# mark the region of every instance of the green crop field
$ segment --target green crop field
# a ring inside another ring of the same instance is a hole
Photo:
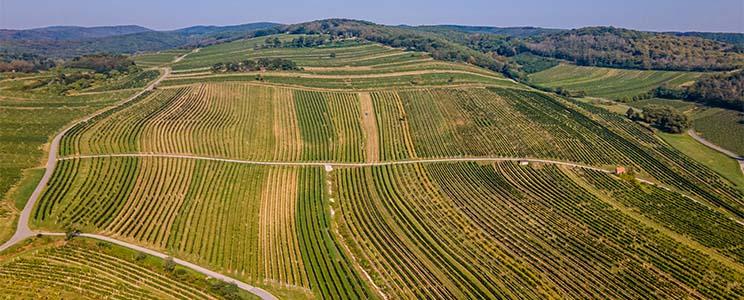
[[[221,295],[214,293],[210,288],[210,281],[190,270],[177,267],[171,272],[164,271],[164,261],[159,258],[143,255],[131,250],[103,242],[96,242],[86,239],[77,239],[65,242],[60,239],[43,238],[27,246],[34,245],[33,249],[21,248],[2,253],[3,261],[0,266],[0,297],[7,299],[31,299],[43,295],[50,298],[71,299],[221,299]]]
[[[692,83],[702,73],[688,72],[658,71],[632,70],[614,69],[608,68],[576,66],[565,64],[561,64],[552,68],[530,75],[530,80],[536,84],[556,88],[560,87],[575,92],[583,91],[589,96],[606,98],[614,100],[618,99],[631,98],[645,93],[663,85],[674,87]]]
[[[324,46],[303,48],[263,47],[269,37],[289,41],[301,35],[282,34],[215,44],[194,50],[173,50],[132,56],[138,65],[152,69],[102,82],[67,96],[22,93],[16,87],[34,82],[34,78],[0,80],[0,117],[0,149],[14,155],[8,173],[17,175],[6,183],[7,222],[0,224],[0,238],[10,235],[13,220],[43,173],[44,142],[67,124],[142,89],[160,74],[170,74],[157,88],[72,127],[60,140],[56,165],[31,213],[31,230],[61,233],[94,233],[176,257],[265,290],[280,299],[644,299],[744,299],[744,194],[733,165],[717,166],[726,159],[673,136],[661,136],[622,115],[627,106],[614,106],[615,113],[600,108],[594,103],[641,94],[661,84],[680,85],[695,79],[699,73],[621,70],[562,65],[531,75],[541,85],[583,90],[596,98],[576,100],[540,91],[474,65],[434,60],[430,54],[393,48],[368,41],[344,38]],[[247,298],[225,296],[216,281],[183,269],[164,271],[164,261],[84,238],[29,238],[0,255],[0,296],[46,293],[54,298]],[[211,65],[260,58],[281,58],[296,62],[299,70],[212,73]],[[726,137],[713,119],[739,120],[716,109],[704,110],[682,101],[669,104],[694,116],[695,127],[709,125],[703,136],[716,141]],[[629,103],[636,107],[665,102],[661,98]],[[610,174],[620,165],[628,174]]]

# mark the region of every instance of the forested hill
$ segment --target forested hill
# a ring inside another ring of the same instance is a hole
[[[108,26],[90,27],[68,26],[54,26],[39,28],[21,30],[9,29],[0,29],[0,41],[37,40],[57,41],[62,40],[75,40],[96,38],[100,38],[146,32],[153,30],[137,25],[123,25],[121,26]]]
[[[66,30],[64,35],[70,38],[59,38],[63,34],[59,34],[54,38],[41,38],[7,39],[0,42],[0,52],[31,54],[40,55],[53,58],[70,58],[87,54],[100,53],[132,53],[146,51],[157,51],[187,46],[200,46],[247,37],[251,32],[275,27],[280,24],[261,22],[229,26],[195,26],[172,31],[155,31],[140,27],[144,29],[137,32],[124,34],[114,34],[112,28],[108,28],[109,35],[95,38],[71,38],[73,36],[90,35],[92,31],[104,32],[103,28],[86,28],[88,34],[74,33],[75,31]],[[22,35],[30,35],[30,33],[23,33]],[[40,37],[38,33],[33,36]],[[125,31],[119,29],[120,33]]]
[[[657,33],[652,33],[609,27],[588,27],[542,36],[532,37],[524,41],[524,45],[527,50],[538,55],[568,60],[580,65],[643,69],[677,70],[696,71],[712,71],[731,70],[744,67],[744,55],[741,49],[730,44],[692,36],[679,36]]]

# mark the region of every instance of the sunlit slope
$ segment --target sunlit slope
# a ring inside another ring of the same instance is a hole
[[[690,84],[703,73],[696,72],[659,71],[618,69],[595,67],[588,67],[563,64],[531,75],[530,80],[536,84],[554,88],[562,88],[574,92],[584,92],[589,96],[599,97],[611,99],[629,99],[643,94],[663,85],[675,88],[686,84]]]

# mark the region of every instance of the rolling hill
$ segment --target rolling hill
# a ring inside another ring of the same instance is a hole
[[[40,283],[61,282],[47,290],[67,297],[70,283],[90,298],[241,298],[247,296],[221,294],[222,288],[249,292],[265,299],[418,299],[578,298],[591,299],[688,298],[738,299],[744,297],[744,192],[710,167],[670,145],[652,129],[594,105],[538,89],[510,77],[513,65],[503,56],[469,46],[447,34],[452,31],[481,34],[492,29],[445,26],[445,31],[387,26],[356,20],[330,19],[276,27],[267,24],[220,28],[196,26],[177,32],[146,32],[89,40],[100,42],[117,39],[131,49],[141,47],[149,35],[154,49],[171,35],[174,44],[198,41],[199,47],[146,53],[132,57],[141,67],[154,68],[61,95],[49,95],[35,85],[53,74],[11,74],[0,81],[0,111],[9,129],[0,146],[15,158],[6,170],[14,175],[0,220],[5,238],[19,215],[27,216],[31,230],[67,236],[64,240],[30,234],[1,255],[0,279],[7,283],[0,291],[19,296],[41,289]],[[566,86],[609,98],[633,95],[663,84],[681,86],[701,75],[693,72],[626,70],[562,64],[531,75],[545,86]],[[235,285],[206,280],[167,267],[168,261],[156,260],[104,242],[92,242],[91,236],[119,241],[127,247],[157,252],[231,278]],[[521,27],[512,34],[560,40],[565,32],[538,33]],[[44,149],[50,149],[48,169],[32,169]],[[278,60],[293,68],[272,66]],[[31,115],[51,116],[37,121]]]

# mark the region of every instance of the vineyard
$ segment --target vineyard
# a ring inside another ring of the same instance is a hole
[[[167,158],[107,158],[65,160],[61,162],[47,191],[41,199],[33,216],[38,226],[63,231],[72,228],[95,232],[170,252],[179,257],[203,264],[237,278],[299,297],[313,292],[332,298],[366,298],[356,275],[328,232],[329,220],[323,204],[325,199],[323,174],[319,168],[266,167],[199,160]]]
[[[171,63],[176,57],[180,56],[189,52],[189,50],[175,49],[176,50],[160,51],[162,52],[142,54],[132,57],[138,67],[139,66],[144,68],[159,67]]]
[[[94,233],[164,253],[261,288],[282,299],[647,299],[744,299],[744,192],[735,186],[740,182],[720,175],[698,157],[681,152],[647,128],[590,103],[544,93],[475,66],[434,60],[428,55],[350,38],[315,48],[272,48],[260,37],[203,47],[174,62],[186,49],[133,56],[140,66],[165,66],[167,79],[141,96],[74,125],[61,136],[53,173],[31,211],[31,228],[42,231]],[[0,294],[17,296],[44,293],[56,298],[231,298],[215,294],[214,281],[187,272],[163,272],[164,261],[82,237],[67,241],[42,236],[0,254]],[[150,70],[101,88],[107,93],[39,98],[38,110],[19,92],[0,95],[0,115],[7,115],[9,127],[0,129],[0,149],[13,149],[11,163],[33,167],[51,133],[71,121],[127,95],[109,90],[140,87],[159,71]],[[596,87],[588,94],[608,98],[632,96],[664,83],[678,85],[694,79],[695,73],[601,69],[562,65],[533,75],[567,89]],[[294,61],[303,69],[283,72],[211,73],[211,65],[260,58],[280,58]],[[8,194],[25,199],[42,172],[31,172]],[[22,132],[39,112],[46,117],[42,132]],[[18,181],[21,169],[12,165],[13,178],[7,184],[4,169],[0,189]],[[609,172],[621,165],[629,173],[617,176]],[[299,35],[281,34],[274,37],[286,42]],[[63,118],[55,110],[75,110]]]
[[[392,166],[338,170],[334,178],[337,204],[333,205],[338,215],[341,235],[349,242],[356,258],[384,293],[394,298],[641,298],[651,295],[658,298],[741,298],[744,294],[741,283],[744,277],[740,263],[732,269],[668,237],[640,225],[595,196],[567,174],[577,171],[545,165],[524,167],[513,163],[481,164],[443,164]],[[623,201],[633,205],[643,205],[640,210],[685,233],[693,233],[702,243],[725,250],[739,260],[743,238],[741,226],[690,201],[653,188],[650,192],[664,194],[664,198],[687,206],[677,208],[672,203],[660,207],[646,202],[655,197],[599,172],[589,172],[581,175],[601,188],[616,192]],[[712,222],[704,224],[718,228],[699,232],[695,227],[675,219],[679,211],[690,208],[686,215],[699,215]]]
[[[367,162],[367,144],[374,144],[380,161],[425,158],[469,157],[520,157],[543,158],[582,163],[599,167],[630,166],[642,175],[697,195],[740,216],[744,215],[744,200],[740,191],[713,171],[665,144],[649,132],[619,116],[578,103],[532,91],[497,88],[437,88],[371,92],[369,101],[374,108],[376,141],[367,142],[358,93],[302,90],[243,83],[220,83],[163,89],[128,107],[105,116],[98,122],[88,122],[75,127],[62,140],[60,155],[67,156],[98,154],[159,153],[192,155],[260,161]]]
[[[76,127],[62,140],[61,155],[127,153],[141,152],[176,153],[267,161],[275,160],[288,161],[296,160],[311,161],[364,161],[364,142],[361,132],[361,119],[358,96],[352,93],[319,92],[240,84],[208,84],[160,91],[126,109],[111,113],[99,122],[89,122]]]
[[[163,261],[157,258],[140,255],[133,251],[109,244],[87,240],[77,239],[72,241],[50,240],[47,244],[37,245],[37,249],[19,253],[5,259],[0,266],[0,299],[31,299],[42,295],[46,297],[64,299],[71,298],[82,299],[221,299],[219,295],[213,294],[208,287],[210,283],[201,277],[186,269],[177,268],[172,274],[163,271]]]
[[[10,199],[16,194],[23,184],[29,183],[34,186],[38,181],[34,181],[35,173],[28,170],[37,166],[40,159],[44,154],[43,146],[56,131],[72,120],[91,113],[96,110],[128,96],[130,92],[117,92],[101,95],[62,96],[39,92],[23,90],[19,87],[37,84],[35,79],[30,78],[22,80],[6,80],[0,81],[0,158],[0,206],[0,241],[6,240],[12,233],[14,219],[17,215],[16,199]],[[27,198],[20,204],[21,208]]]
[[[565,64],[561,64],[555,67],[530,75],[530,80],[536,84],[556,88],[560,87],[575,92],[583,91],[589,96],[600,97],[614,100],[634,97],[643,94],[663,85],[674,87],[692,83],[701,73],[689,72],[657,71],[612,69],[608,68],[575,66]]]
[[[693,127],[706,139],[724,148],[740,155],[744,155],[744,127],[744,113],[731,110],[714,108],[710,108],[693,116]]]

